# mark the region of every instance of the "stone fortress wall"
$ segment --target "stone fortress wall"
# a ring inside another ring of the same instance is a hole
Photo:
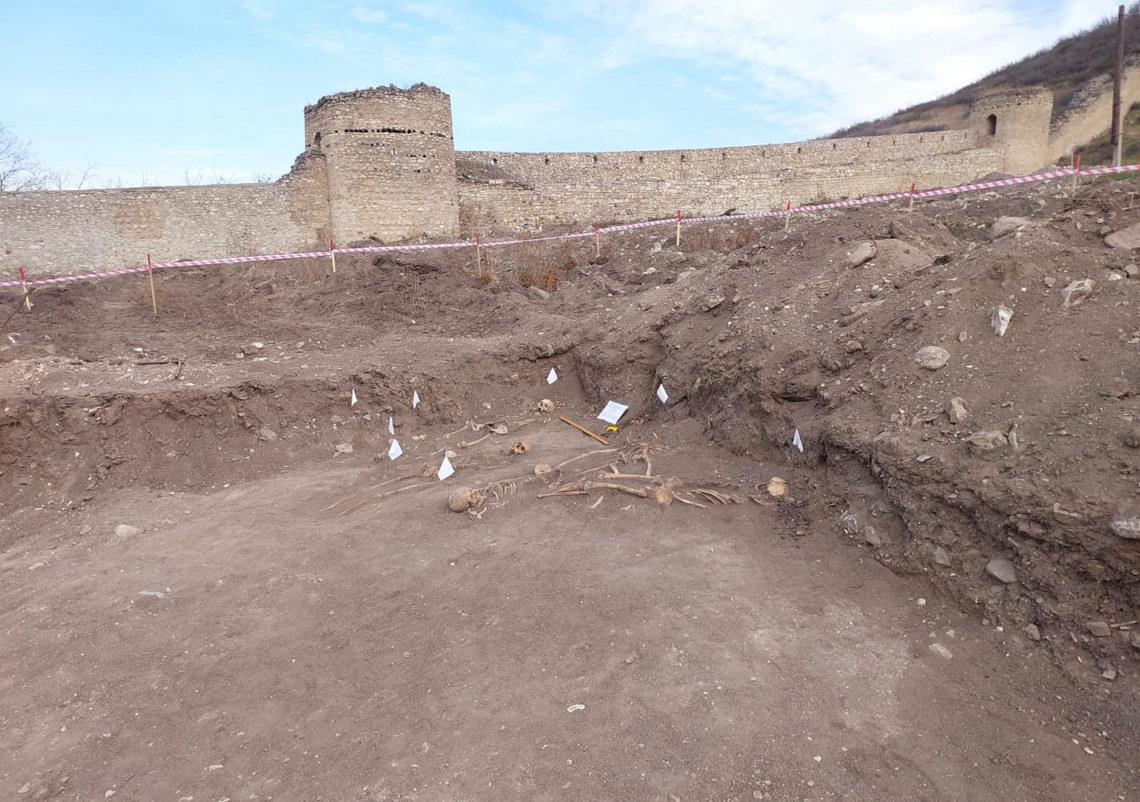
[[[449,96],[438,89],[420,84],[407,89],[382,87],[327,96],[304,110],[305,149],[289,173],[275,183],[69,191],[0,193],[0,272],[13,276],[22,265],[31,276],[144,264],[148,252],[156,261],[302,251],[369,242],[448,238],[673,216],[679,208],[688,216],[781,207],[785,204],[907,190],[912,182],[922,188],[957,184],[992,172],[1025,173],[1050,163],[1056,144],[1050,129],[1052,98],[1046,90],[1004,90],[985,96],[976,105],[965,129],[742,147],[634,152],[576,153],[455,152]],[[1070,115],[1063,121],[1066,137],[1080,125],[1091,131],[1096,125]]]

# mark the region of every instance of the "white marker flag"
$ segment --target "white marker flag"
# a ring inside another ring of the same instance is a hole
[[[358,402],[358,398],[353,387],[351,395],[350,407],[354,407]]]
[[[662,383],[660,383],[656,391],[656,395],[663,404],[667,403],[669,396]]]
[[[412,408],[415,409],[419,406],[420,402],[420,398],[418,392],[419,391],[413,391],[412,404]]]
[[[449,459],[445,456],[437,473],[437,478],[441,481],[446,479],[455,473],[455,471]]]
[[[396,439],[392,439],[388,453],[389,460],[393,461],[402,455],[403,451],[400,445]]]
[[[395,433],[394,424],[394,420],[390,415],[388,426],[389,435],[390,434],[394,435]]]
[[[802,440],[798,429],[795,429],[794,435],[792,443],[793,447],[797,448],[801,454],[804,452],[804,448]]]
[[[628,410],[628,406],[609,400],[597,418],[611,425],[616,425],[624,413]]]
[[[555,383],[558,379],[558,375],[555,369],[552,367],[549,372],[547,376],[547,381],[548,385]]]

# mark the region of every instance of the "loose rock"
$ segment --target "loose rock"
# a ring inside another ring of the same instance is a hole
[[[707,311],[714,309],[721,305],[725,299],[724,295],[717,293],[706,297],[704,304],[704,309]]]
[[[273,430],[266,426],[264,426],[259,429],[258,434],[259,439],[267,442],[271,442],[277,439],[277,433]]]
[[[946,660],[951,660],[953,656],[952,652],[948,648],[941,644],[937,643],[931,643],[928,648],[932,653]]]
[[[1127,431],[1122,439],[1125,445],[1131,448],[1140,448],[1140,426]]]
[[[879,548],[883,542],[882,537],[873,526],[868,524],[864,528],[863,537],[866,542],[873,547]]]
[[[1124,274],[1129,278],[1137,278],[1140,274],[1140,268],[1135,264],[1130,263],[1123,268]]]
[[[934,371],[943,368],[948,362],[950,358],[950,352],[939,346],[925,346],[918,351],[915,356],[915,361],[920,367]]]
[[[854,251],[849,254],[847,259],[849,267],[854,268],[858,267],[868,262],[875,257],[877,251],[874,242],[867,241],[860,244]]]
[[[986,566],[986,572],[991,576],[1004,584],[1010,584],[1017,581],[1016,569],[1011,561],[1005,558],[995,557],[990,560]]]
[[[1105,239],[1105,244],[1111,248],[1120,249],[1127,249],[1140,248],[1140,223],[1138,223],[1110,234]]]
[[[540,288],[531,286],[527,288],[527,294],[532,298],[536,300],[543,301],[549,300],[551,296],[549,292]]]
[[[1080,279],[1072,282],[1062,289],[1064,304],[1066,308],[1079,305],[1091,295],[1095,287],[1095,282],[1090,279]]]
[[[1041,635],[1039,629],[1036,625],[1031,623],[1025,626],[1023,630],[1028,638],[1033,641],[1041,641]]]
[[[966,442],[974,449],[980,451],[991,451],[1009,444],[1008,438],[1004,433],[992,430],[975,432],[966,438]]]
[[[779,477],[772,477],[767,484],[767,491],[772,497],[781,498],[786,497],[788,493],[788,486],[786,481]]]
[[[1140,516],[1133,518],[1122,518],[1111,521],[1110,528],[1117,536],[1125,539],[1136,540],[1140,540]]]
[[[1106,638],[1111,636],[1111,629],[1107,622],[1101,621],[1092,621],[1087,623],[1087,628],[1094,637],[1101,638]]]
[[[120,524],[115,527],[114,532],[117,537],[130,537],[139,534],[141,530],[137,527],[125,524]]]
[[[352,454],[354,450],[353,444],[345,442],[347,443],[340,443],[335,446],[335,454]]]
[[[992,225],[989,231],[988,236],[991,241],[999,239],[1026,227],[1032,225],[1032,221],[1026,218],[1010,216],[1004,216],[997,219]]]
[[[938,565],[944,567],[950,567],[952,563],[949,555],[943,547],[936,547],[933,552],[932,559]]]
[[[1003,305],[999,305],[993,312],[991,323],[994,331],[997,336],[1004,336],[1008,328],[1014,311]]]
[[[947,407],[947,414],[951,423],[956,425],[963,422],[968,419],[969,415],[968,408],[964,399],[957,397],[952,397],[949,401]]]

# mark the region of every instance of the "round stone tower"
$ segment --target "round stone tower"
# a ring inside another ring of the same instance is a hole
[[[972,105],[970,117],[971,127],[977,132],[979,146],[999,148],[1004,151],[1004,171],[1018,175],[1029,173],[1049,164],[1048,148],[1053,104],[1053,92],[1045,87],[998,88],[979,96]]]
[[[338,247],[373,238],[387,242],[418,237],[450,237],[458,234],[458,205],[450,97],[440,90],[422,83],[405,90],[390,86],[324,96],[304,111],[306,148],[321,152],[326,159],[332,235]]]

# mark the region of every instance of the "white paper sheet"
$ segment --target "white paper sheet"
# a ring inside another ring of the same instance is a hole
[[[547,381],[548,385],[555,383],[558,379],[558,375],[555,369],[552,367],[549,372],[547,376]]]
[[[617,425],[620,419],[628,409],[628,406],[609,400],[597,418],[611,425]]]
[[[663,404],[668,402],[669,396],[662,383],[660,383],[656,391],[656,395]]]
[[[354,389],[352,389],[351,396],[350,407],[354,407],[358,403],[358,399]]]
[[[446,479],[455,473],[455,471],[449,459],[445,456],[437,473],[437,478],[441,481]]]
[[[794,435],[792,443],[793,447],[797,448],[801,454],[804,452],[804,448],[800,433],[796,428]]]
[[[412,408],[415,409],[419,406],[420,402],[420,398],[418,392],[419,391],[413,391],[412,404]]]
[[[393,417],[390,416],[389,420],[388,427],[389,434],[395,435],[394,421]]]
[[[403,454],[403,450],[397,440],[393,439],[391,442],[388,454],[389,459],[393,461]]]

